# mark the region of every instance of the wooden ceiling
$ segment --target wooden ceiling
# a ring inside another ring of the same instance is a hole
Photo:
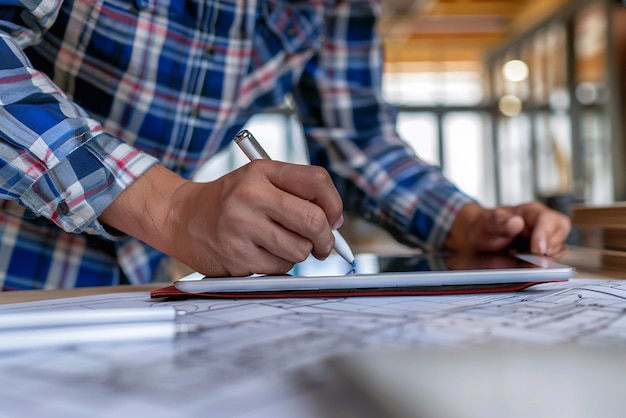
[[[395,70],[437,66],[452,70],[456,68],[481,65],[484,54],[527,28],[536,24],[570,0],[383,0],[383,15],[379,28],[385,43],[386,62],[395,67]]]

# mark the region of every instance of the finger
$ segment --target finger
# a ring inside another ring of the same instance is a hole
[[[234,229],[228,236],[235,237],[242,237],[242,243],[230,240],[227,245],[232,248],[238,245],[255,245],[265,249],[276,256],[292,263],[302,262],[313,250],[314,244],[318,245],[317,251],[323,251],[326,247],[329,254],[332,249],[333,238],[331,230],[322,210],[314,204],[278,189],[262,178],[259,182],[249,182],[246,187],[238,190],[239,196],[245,196],[244,201],[254,203],[240,206],[236,214],[237,220],[232,222],[230,227]],[[312,227],[303,220],[312,216],[318,220],[310,223],[318,225]],[[304,214],[308,211],[313,211],[314,215],[309,216]],[[237,252],[242,253],[243,249]]]
[[[335,226],[340,220],[343,210],[343,204],[340,196],[334,185],[330,176],[326,170],[320,167],[314,166],[289,164],[285,163],[278,163],[279,167],[267,165],[266,172],[267,177],[277,188],[306,200],[312,202],[321,208],[325,214],[329,224]]]
[[[521,216],[517,215],[507,208],[501,207],[503,208],[497,208],[491,211],[491,219],[486,219],[487,225],[486,230],[492,235],[496,237],[513,238],[522,232],[525,226],[524,220]]]
[[[312,244],[312,252],[315,257],[322,259],[326,258],[332,250],[333,240],[330,224],[337,228],[343,221],[343,205],[339,195],[328,173],[320,167],[298,165],[272,162],[272,164],[263,164],[262,169],[266,170],[267,179],[281,192],[269,200],[270,204],[265,210],[274,220],[288,229],[310,240]]]
[[[241,259],[234,260],[230,264],[230,268],[228,274],[232,276],[247,276],[253,274],[283,274],[292,269],[295,263],[270,251],[262,246],[256,245],[252,245],[246,252],[246,257]]]
[[[260,240],[255,234],[241,233],[236,229],[232,229],[226,240],[218,240],[219,251],[204,251],[194,252],[195,248],[188,250],[186,262],[193,268],[209,276],[246,276],[252,274],[282,274],[288,271],[293,267],[294,263],[266,249],[263,245],[259,245]],[[254,230],[262,232],[263,228],[259,228]]]
[[[259,247],[281,260],[283,264],[301,262],[310,255],[313,247],[312,241],[322,239],[309,230],[301,226],[302,213],[306,211],[297,206],[310,207],[316,210],[319,220],[320,230],[328,234],[320,246],[332,249],[332,233],[322,210],[312,203],[304,200],[278,189],[264,177],[250,176],[246,174],[246,181],[229,191],[227,198],[223,199],[225,209],[219,221],[213,228],[213,242],[219,241],[216,251],[224,255],[230,263],[244,263],[249,260],[240,260],[245,257],[254,260],[252,255]],[[264,255],[255,266],[263,268],[257,269],[254,273],[264,273],[277,270],[275,266],[278,262],[275,258],[267,259]],[[227,260],[217,260],[225,263]],[[261,265],[261,261],[268,262]]]
[[[568,236],[570,229],[569,224],[567,223],[555,221],[551,225],[551,229],[546,228],[546,231],[544,237],[546,244],[545,250],[542,254],[549,256],[553,256],[560,252]]]
[[[569,233],[571,226],[570,221],[568,217],[560,213],[546,208],[539,215],[535,217],[535,223],[531,224],[532,228],[530,247],[531,252],[544,255],[552,256],[560,251]]]
[[[549,254],[550,257],[557,260],[565,256],[569,251],[569,246],[563,243],[560,247],[551,254]]]
[[[516,206],[511,209],[516,215],[521,216],[524,221],[525,225],[525,229],[523,233],[526,236],[530,239],[531,235],[536,228],[536,225],[540,216],[545,213],[548,209],[546,206],[538,202],[531,202]]]
[[[562,244],[560,249],[553,254],[552,253],[551,257],[557,259],[565,257],[565,256],[569,251],[569,245],[565,244]]]
[[[290,256],[300,258],[311,253],[316,257],[322,259],[326,258],[332,250],[334,241],[331,228],[323,210],[316,204],[293,195],[275,189],[278,193],[271,199],[272,204],[264,209],[268,216],[285,230],[280,232],[283,239],[290,238],[289,243],[293,246]],[[297,262],[303,259],[288,258]],[[289,230],[290,235],[286,236]],[[286,245],[286,241],[281,245]]]
[[[267,258],[266,263],[258,266],[264,270],[255,273],[263,273],[276,272],[276,268],[281,269],[285,267],[291,268],[295,264],[303,261],[312,253],[313,246],[310,240],[269,219],[257,227],[252,234],[251,239],[256,245],[273,256]],[[286,272],[286,270],[280,273]]]
[[[568,217],[547,207],[539,202],[532,202],[514,207],[513,211],[524,218],[530,239],[529,244],[529,249],[532,253],[551,256],[560,252],[570,229],[570,222]]]
[[[505,235],[509,237],[514,237],[518,235],[523,231],[525,227],[525,223],[522,217],[516,215],[512,215],[505,221],[505,225],[504,229],[505,231]]]
[[[250,203],[243,206],[240,210],[246,214],[238,214],[238,218],[246,220],[246,228],[250,228],[250,219],[255,220],[256,224],[252,227],[252,231],[242,231],[242,235],[254,234],[256,243],[274,254],[293,262],[300,262],[310,254],[322,259],[327,257],[332,250],[334,240],[329,222],[324,211],[315,203],[277,187],[269,178],[259,175],[250,176],[246,174],[251,179],[238,189],[239,200]],[[293,176],[294,181],[298,181],[297,177]]]

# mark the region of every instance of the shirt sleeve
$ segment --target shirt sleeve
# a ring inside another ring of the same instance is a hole
[[[96,218],[126,188],[157,161],[153,158],[135,149],[122,141],[104,132],[100,124],[64,95],[46,75],[32,67],[22,50],[37,41],[54,20],[60,1],[23,1],[28,7],[16,0],[0,0],[0,199],[15,200],[37,215],[46,217],[68,233],[86,232],[110,236]]]
[[[343,2],[327,20],[326,37],[321,51],[308,64],[299,82],[295,98],[302,120],[309,147],[311,162],[328,168],[343,199],[346,211],[381,225],[403,243],[431,250],[441,248],[456,215],[462,206],[473,200],[444,177],[439,168],[426,163],[413,152],[409,145],[400,139],[395,128],[396,113],[393,107],[385,103],[382,97],[382,72],[383,60],[381,40],[375,31],[377,8],[370,1]]]

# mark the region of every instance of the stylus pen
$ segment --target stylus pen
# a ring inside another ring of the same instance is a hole
[[[93,309],[74,309],[54,311],[47,310],[37,311],[0,313],[0,334],[4,331],[31,328],[45,328],[89,325],[135,323],[164,322],[168,321],[174,322],[178,316],[184,315],[185,311],[177,311],[174,307],[168,306],[161,307],[127,308]]]
[[[14,330],[0,331],[0,352],[5,352],[78,345],[100,343],[139,342],[173,340],[177,335],[196,331],[197,327],[192,324],[182,324],[171,321],[167,322],[156,321],[157,322],[111,324],[105,324],[33,328]]]
[[[235,142],[250,160],[261,159],[271,159],[252,134],[246,130],[242,130],[234,138]],[[336,252],[354,267],[356,267],[355,258],[347,242],[337,230],[332,231],[335,239],[334,248]]]

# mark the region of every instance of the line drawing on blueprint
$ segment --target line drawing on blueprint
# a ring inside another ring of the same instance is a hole
[[[221,417],[244,416],[248,413],[286,408],[298,399],[300,416],[324,416],[315,413],[305,414],[306,393],[324,392],[324,361],[333,356],[353,352],[391,348],[462,348],[477,345],[504,346],[577,344],[586,346],[626,345],[626,280],[573,279],[568,282],[539,285],[520,292],[468,295],[236,300],[191,299],[167,302],[151,300],[147,294],[125,293],[5,305],[0,305],[0,313],[63,309],[105,309],[109,308],[171,305],[188,313],[179,320],[199,326],[200,332],[170,342],[83,346],[0,355],[0,402],[7,416],[13,416],[19,403],[22,416],[34,416],[51,410],[65,416],[93,415],[94,405],[110,409],[110,395],[116,394],[115,411],[129,412],[140,405],[142,413],[157,416],[171,416],[173,404],[181,416],[201,413],[209,407]],[[88,400],[88,407],[61,401],[71,398]],[[32,399],[29,389],[46,394]]]

